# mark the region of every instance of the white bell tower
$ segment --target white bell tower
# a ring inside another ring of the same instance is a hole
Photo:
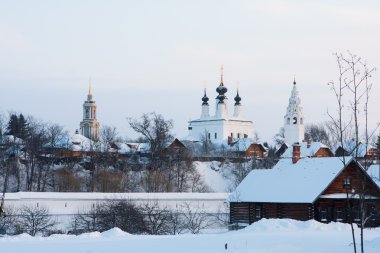
[[[86,137],[94,141],[98,141],[99,139],[99,124],[97,120],[96,111],[97,106],[94,100],[93,99],[91,85],[91,80],[89,86],[89,91],[87,96],[87,100],[84,102],[83,107],[83,120],[80,124],[81,134]]]
[[[303,110],[301,106],[301,100],[299,97],[295,79],[293,83],[293,88],[289,100],[289,104],[287,108],[286,114],[284,117],[284,131],[285,143],[291,145],[296,142],[302,142],[304,139],[305,130],[304,125],[304,121]]]

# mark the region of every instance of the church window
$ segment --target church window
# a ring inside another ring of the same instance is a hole
[[[237,136],[237,138],[240,138],[240,133],[238,133]]]
[[[210,141],[211,137],[211,134],[209,132],[208,134],[208,138]]]
[[[89,109],[87,107],[86,112],[86,118],[89,118]]]
[[[290,124],[290,118],[287,118],[287,124]]]
[[[93,115],[95,119],[96,117],[96,110],[94,108],[94,115]]]
[[[215,139],[217,139],[217,133],[215,133]]]
[[[231,131],[231,137],[233,137],[233,133]]]
[[[303,118],[300,118],[300,124],[303,124]]]
[[[297,117],[294,117],[293,120],[293,124],[297,124]]]

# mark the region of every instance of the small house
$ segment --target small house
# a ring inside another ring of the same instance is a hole
[[[230,204],[230,225],[246,226],[263,218],[289,218],[299,220],[308,220],[313,219],[323,222],[337,221],[342,222],[349,222],[351,218],[357,223],[360,214],[358,197],[361,182],[365,182],[366,209],[370,212],[380,209],[380,188],[364,170],[362,166],[351,157],[300,157],[300,145],[293,147],[293,157],[289,159],[282,159],[270,170],[252,170],[231,195],[228,200]],[[380,220],[374,216],[366,225],[370,226],[380,226]],[[350,210],[346,203],[349,198]]]

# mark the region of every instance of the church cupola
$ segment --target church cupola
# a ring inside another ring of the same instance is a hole
[[[204,96],[202,98],[202,105],[208,105],[209,98],[208,98],[206,93],[206,89],[204,89]]]
[[[225,102],[223,101],[227,99],[227,96],[224,94],[226,94],[228,90],[224,85],[223,76],[223,64],[221,67],[221,79],[220,84],[216,89],[216,93],[217,91],[218,95],[216,98],[216,111],[215,116],[219,118],[225,117],[227,114],[227,106]]]
[[[237,93],[234,99],[235,101],[234,108],[234,112],[233,116],[235,117],[239,117],[240,116],[241,106],[241,102],[240,104],[241,98],[239,95],[239,91],[237,89]]]
[[[235,103],[235,107],[237,105],[241,105],[240,100],[241,102],[241,97],[239,96],[239,92],[237,89],[237,94],[235,98],[234,97]]]
[[[285,143],[290,144],[290,145],[296,142],[302,142],[304,139],[304,121],[303,110],[301,106],[301,100],[299,96],[295,79],[293,83],[293,88],[289,99],[289,103],[286,111],[286,115],[284,117],[284,131]]]
[[[208,102],[209,98],[208,98],[206,93],[206,89],[204,89],[204,96],[202,98],[202,111],[201,118],[206,118],[210,116],[209,113],[209,106]]]

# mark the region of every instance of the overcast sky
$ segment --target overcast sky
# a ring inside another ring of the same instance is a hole
[[[98,106],[98,119],[101,125],[115,125],[122,136],[133,136],[125,117],[139,117],[142,113],[155,111],[174,121],[174,133],[179,137],[187,135],[187,120],[199,117],[201,112],[201,100],[205,81],[208,94],[212,101],[216,96],[215,89],[219,83],[220,65],[224,64],[225,84],[229,90],[227,94],[231,113],[238,80],[245,118],[255,121],[255,128],[262,141],[270,141],[281,126],[295,75],[302,102],[306,123],[317,123],[328,119],[326,113],[327,108],[334,109],[334,97],[326,83],[337,77],[337,70],[333,53],[349,50],[363,57],[372,66],[380,68],[380,1],[254,1],[152,1],[29,1],[1,0],[0,5],[0,110],[6,113],[10,110],[32,115],[40,119],[61,124],[72,133],[78,128],[82,117],[82,105],[86,97],[90,76],[93,84],[93,94]],[[370,108],[370,122],[373,127],[380,119],[380,74],[378,70],[372,79],[374,83]],[[214,101],[210,111],[214,110]]]

